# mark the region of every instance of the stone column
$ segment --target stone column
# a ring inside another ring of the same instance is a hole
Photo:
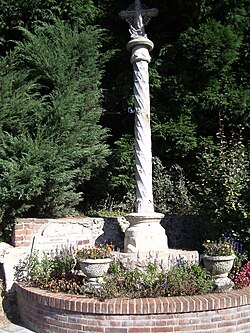
[[[148,70],[148,64],[151,59],[148,51],[153,49],[153,43],[148,38],[140,37],[132,40],[128,43],[127,48],[132,51],[131,62],[133,66],[134,77],[135,115],[135,122],[134,126],[135,138],[135,163],[136,167],[135,171],[136,179],[136,212],[144,212],[142,213],[154,212],[152,182],[152,163],[151,140],[150,113],[149,77]]]
[[[142,8],[140,0],[136,0],[134,6],[129,7],[127,11],[121,11],[120,17],[126,19],[130,26],[131,39],[127,45],[127,49],[132,52],[131,61],[133,66],[134,76],[135,117],[135,161],[136,167],[135,171],[136,177],[136,212],[125,217],[131,223],[125,233],[124,252],[132,252],[165,251],[167,248],[167,238],[164,230],[160,224],[163,214],[154,212],[152,181],[152,163],[151,140],[150,113],[150,103],[149,82],[148,65],[151,59],[149,53],[153,48],[153,42],[147,38],[144,27],[149,21],[150,17],[157,15],[157,9],[148,9]]]

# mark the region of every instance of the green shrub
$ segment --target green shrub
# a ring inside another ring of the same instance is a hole
[[[44,252],[45,253],[34,252],[19,263],[15,269],[16,270],[15,275],[17,281],[21,281],[26,280],[37,286],[46,286],[53,276],[70,275],[72,274],[76,263],[72,250],[62,247],[61,249],[49,254]]]
[[[217,146],[209,149],[205,149],[199,160],[199,169],[194,187],[197,203],[196,208],[199,215],[203,221],[209,223],[212,227],[215,233],[214,237],[219,237],[225,232],[230,232],[242,241],[246,247],[249,243],[250,235],[249,223],[250,215],[249,196],[250,176],[249,172],[250,168],[249,160],[249,154],[242,141],[242,138],[233,133],[231,139],[227,141],[222,126],[219,133],[219,141]]]
[[[168,290],[168,296],[192,295],[199,294],[205,294],[213,291],[214,285],[213,281],[209,278],[206,271],[201,267],[197,265],[187,266],[186,265],[181,267],[176,267],[169,271],[167,275],[167,281],[166,279]]]
[[[108,147],[105,143],[108,131],[99,125],[99,121],[102,114],[100,85],[103,65],[107,58],[100,50],[103,32],[95,27],[88,27],[80,31],[76,28],[71,28],[57,19],[53,25],[44,24],[41,28],[36,28],[34,35],[23,29],[26,40],[18,43],[14,51],[5,57],[0,59],[0,92],[1,96],[0,113],[0,132],[1,136],[0,149],[0,213],[2,234],[6,229],[11,220],[16,216],[43,216],[47,217],[67,215],[75,213],[75,208],[83,198],[84,183],[91,178],[92,174],[106,166],[106,158],[109,153]]]
[[[187,189],[185,177],[182,168],[177,164],[172,166],[169,170],[165,167],[163,165],[161,161],[158,157],[153,157],[153,186],[154,202],[155,210],[162,213],[166,214],[181,215],[190,213],[191,203],[191,197]]]
[[[95,184],[91,185],[92,191],[99,192],[98,196],[99,202],[95,209],[90,210],[91,215],[96,215],[107,216],[110,212],[122,214],[135,210],[135,192],[136,192],[134,156],[134,141],[130,136],[126,135],[116,142],[112,155],[112,160],[108,169],[106,186],[102,187],[103,176],[95,178]],[[191,210],[192,200],[187,188],[183,169],[177,164],[168,169],[164,167],[161,161],[158,157],[153,157],[153,171],[152,180],[155,211],[160,212],[165,214],[180,215],[188,214]],[[106,193],[106,197],[100,200],[100,195]]]

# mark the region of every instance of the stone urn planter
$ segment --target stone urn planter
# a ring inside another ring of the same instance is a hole
[[[233,287],[233,283],[228,277],[229,274],[233,266],[234,261],[236,256],[233,253],[232,255],[226,256],[212,256],[204,255],[203,259],[204,265],[206,269],[210,274],[215,283],[215,285],[219,288],[224,287],[222,288],[229,289]]]
[[[112,261],[112,259],[110,258],[104,258],[102,259],[78,259],[79,266],[82,271],[86,276],[89,283],[93,285],[97,285],[101,283],[103,281],[103,277],[107,272]]]

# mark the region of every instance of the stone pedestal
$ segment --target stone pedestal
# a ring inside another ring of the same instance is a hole
[[[167,237],[164,228],[159,224],[164,215],[159,213],[151,212],[153,213],[132,213],[126,216],[126,218],[130,223],[130,225],[125,232],[124,247],[124,253],[132,253],[156,251],[159,252],[166,251],[168,248]]]

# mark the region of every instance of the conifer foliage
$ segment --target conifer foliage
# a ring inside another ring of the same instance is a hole
[[[90,178],[91,173],[106,165],[105,160],[109,152],[105,140],[108,132],[98,124],[102,111],[100,105],[101,97],[100,82],[102,75],[102,67],[107,57],[100,52],[102,31],[94,27],[87,27],[82,31],[71,27],[57,19],[55,24],[51,25],[47,24],[36,29],[34,34],[24,30],[25,40],[17,45],[13,52],[1,59],[0,66],[0,129],[1,133],[0,154],[0,211],[3,222],[18,215],[47,216],[57,216],[69,214],[82,198],[82,194],[75,189],[82,186],[86,180]],[[7,223],[2,222],[2,229],[6,229]]]

